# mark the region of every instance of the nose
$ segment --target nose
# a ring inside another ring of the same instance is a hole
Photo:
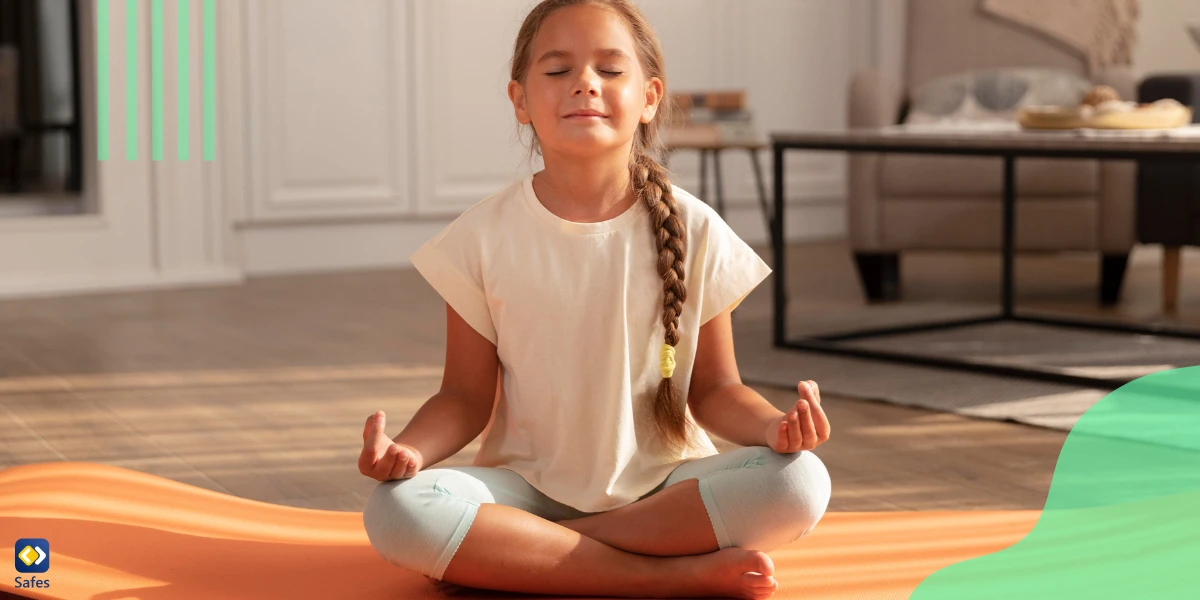
[[[577,96],[581,94],[585,94],[591,96],[598,96],[598,90],[599,86],[597,82],[597,73],[589,69],[584,69],[581,76],[577,81],[573,90],[573,95]]]

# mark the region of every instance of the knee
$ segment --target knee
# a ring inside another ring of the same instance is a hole
[[[380,482],[369,494],[363,512],[363,524],[369,541],[378,554],[390,563],[429,576],[433,571],[461,521],[473,515],[484,495],[490,496],[486,487],[476,480],[455,471],[431,469],[408,479]],[[475,486],[483,488],[483,495]]]
[[[772,479],[778,487],[775,491],[781,513],[789,515],[788,521],[792,535],[790,542],[807,535],[821,519],[825,513],[831,497],[831,479],[823,462],[812,451],[802,451],[782,455],[769,448],[764,448],[763,452],[768,464],[774,467],[777,472]]]
[[[420,479],[423,472],[407,480],[395,480],[378,483],[369,495],[363,511],[364,529],[371,544],[378,554],[391,564],[419,571],[420,565],[412,564],[407,551],[414,540],[413,532],[420,524],[422,500],[431,489]]]

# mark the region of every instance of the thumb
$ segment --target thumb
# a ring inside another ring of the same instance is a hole
[[[380,410],[375,413],[375,428],[377,433],[382,434],[386,429],[386,417],[384,411]]]

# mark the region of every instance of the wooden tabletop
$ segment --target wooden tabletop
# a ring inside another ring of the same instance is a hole
[[[723,138],[717,130],[712,128],[679,128],[664,130],[662,139],[669,150],[679,150],[683,149],[694,150],[751,149],[761,149],[770,147],[770,141],[759,132],[752,139],[742,138]]]
[[[1200,128],[1193,126],[1183,135],[1172,137],[1152,137],[1144,133],[1109,132],[1083,133],[1076,131],[1028,131],[1017,129],[966,129],[962,130],[925,128],[904,129],[899,127],[816,131],[777,131],[770,134],[772,144],[792,148],[860,151],[945,153],[994,155],[1007,154],[1055,156],[1089,155],[1098,158],[1136,158],[1154,155],[1188,158],[1200,160]]]
[[[770,147],[770,142],[764,139],[759,141],[731,142],[701,142],[697,141],[689,142],[667,142],[666,146],[668,150],[713,150],[738,149],[761,149]]]

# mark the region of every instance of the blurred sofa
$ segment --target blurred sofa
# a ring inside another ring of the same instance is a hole
[[[848,235],[866,297],[874,302],[900,297],[900,255],[906,251],[999,251],[1001,243],[1002,158],[907,154],[852,153],[849,158]],[[912,91],[931,81],[961,73],[1006,67],[1041,67],[1072,73],[1089,82],[1110,85],[1125,99],[1136,98],[1136,77],[1130,68],[1115,68],[1090,75],[1085,58],[1037,33],[985,15],[974,1],[942,0],[898,0],[906,3],[905,81],[895,81],[876,68],[855,73],[849,86],[848,125],[853,128],[874,128],[903,122],[912,104]],[[1100,255],[1098,299],[1103,305],[1118,302],[1129,253],[1135,242],[1136,165],[1131,161],[1026,158],[1017,160],[1017,216],[1016,247],[1019,252],[1087,251]]]

